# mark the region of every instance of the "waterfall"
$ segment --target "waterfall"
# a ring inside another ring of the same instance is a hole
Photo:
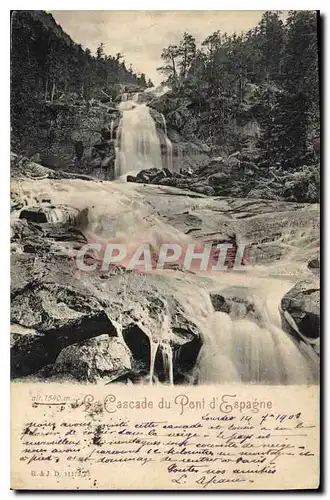
[[[203,334],[203,344],[194,371],[194,379],[198,384],[221,383],[227,384],[235,383],[276,384],[307,384],[316,382],[319,376],[317,364],[313,358],[299,348],[298,344],[280,326],[275,319],[279,305],[275,300],[262,300],[263,292],[252,297],[254,308],[254,317],[241,318],[239,307],[230,314],[215,311],[208,295],[190,287],[190,293],[187,289],[183,292],[187,302],[189,311],[192,317],[200,327]]]
[[[161,112],[161,115],[163,123],[163,127],[165,135],[166,153],[167,164],[167,168],[171,171],[173,170],[173,161],[172,159],[173,155],[173,151],[172,144],[167,134],[167,127],[165,118],[163,114]]]
[[[151,116],[149,107],[145,103],[138,104],[139,95],[135,94],[132,100],[127,100],[127,94],[123,94],[123,99],[119,106],[122,116],[117,134],[116,161],[116,177],[131,173],[137,172],[143,169],[153,168],[162,169],[160,141],[156,129],[155,122]]]
[[[159,349],[160,351],[163,363],[165,380],[171,385],[175,384],[174,383],[173,352],[170,344],[170,340],[172,333],[170,322],[170,318],[168,310],[167,310],[163,318],[158,335],[154,333],[154,334],[149,337],[150,347],[150,356],[149,379],[149,383],[153,384],[155,377],[155,364],[157,352]]]

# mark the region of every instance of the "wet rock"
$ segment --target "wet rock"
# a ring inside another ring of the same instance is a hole
[[[250,293],[248,289],[244,287],[230,287],[232,288],[225,289],[218,293],[214,293],[210,294],[211,301],[215,311],[223,312],[229,314],[234,320],[239,319],[248,318],[258,323],[262,326],[263,320],[260,308],[255,302],[254,298]]]
[[[247,198],[263,199],[267,199],[267,195],[264,190],[257,189],[253,188],[247,194]]]
[[[136,177],[139,178],[151,178],[155,176],[160,171],[156,168],[150,168],[152,169],[148,169],[142,170],[138,173]]]
[[[152,177],[151,182],[153,184],[157,184],[158,182],[159,181],[167,177],[166,172],[163,170],[159,170],[156,175]]]
[[[11,314],[12,322],[28,328],[32,328],[43,334],[52,335],[59,338],[63,346],[79,340],[96,336],[104,333],[115,335],[116,329],[95,297],[81,293],[71,287],[54,283],[30,283],[22,288],[13,291],[11,302]]]
[[[136,182],[136,177],[132,176],[133,175],[128,175],[126,178],[127,182]]]
[[[215,311],[221,311],[219,312],[229,313],[231,310],[230,303],[227,302],[225,298],[222,294],[220,294],[214,293],[210,295],[211,301]]]
[[[101,380],[105,382],[127,374],[131,369],[131,352],[122,340],[116,337],[111,337],[107,335],[102,335],[69,346],[63,349],[57,357],[52,370],[52,375],[68,375],[79,381],[95,383]]]
[[[313,259],[311,259],[308,263],[308,268],[313,269],[320,269],[320,261],[318,257],[317,257]]]
[[[195,337],[191,342],[184,344],[176,349],[174,352],[174,380],[178,383],[188,383],[191,373],[192,373],[202,346],[202,342],[199,337]]]
[[[136,179],[144,183],[150,183],[153,178],[159,171],[158,169],[154,168],[150,169],[141,171],[137,174]]]
[[[24,253],[24,247],[21,245],[17,243],[11,243],[10,246],[10,253]]]
[[[320,333],[320,288],[318,282],[313,280],[305,280],[297,283],[282,299],[281,304],[281,308],[283,312],[289,314],[293,320],[299,331],[305,337],[314,339],[319,337]]]
[[[11,241],[15,242],[24,240],[30,238],[41,236],[43,235],[43,230],[38,224],[34,224],[23,219],[17,219],[12,221],[11,226]]]
[[[40,193],[34,197],[34,201],[35,200],[37,204],[51,204],[51,198],[49,194],[45,193]]]
[[[98,169],[96,168],[101,168],[101,163],[102,161],[100,157],[96,158],[94,158],[89,162],[89,166],[91,170]]]
[[[79,215],[79,210],[69,206],[60,205],[58,206],[43,206],[31,207],[23,209],[20,213],[19,218],[29,221],[37,223],[59,223],[70,224],[74,225]]]
[[[172,177],[173,175],[173,174],[168,168],[164,168],[163,171],[166,175],[168,177]]]

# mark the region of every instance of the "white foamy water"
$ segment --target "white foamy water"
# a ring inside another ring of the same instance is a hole
[[[171,172],[173,169],[173,149],[172,144],[167,134],[167,129],[166,120],[163,114],[161,112],[161,115],[163,123],[163,127],[165,136],[166,156],[167,163],[167,167]]]
[[[156,130],[156,126],[154,121],[150,114],[150,109],[146,104],[138,103],[138,94],[135,94],[131,100],[122,100],[119,106],[122,116],[117,133],[117,144],[116,167],[117,177],[154,167],[158,169],[162,168],[160,141]]]
[[[235,314],[235,309],[231,316],[223,312],[214,311],[211,301],[204,294],[205,308],[208,312],[206,316],[200,313],[200,305],[203,296],[190,297],[190,303],[189,310],[193,320],[199,325],[203,334],[203,345],[195,367],[195,379],[198,384],[220,383],[224,384],[237,383],[276,384],[300,384],[315,383],[318,379],[318,369],[316,358],[301,351],[295,340],[288,335],[272,318],[279,316],[280,300],[273,300],[271,288],[277,287],[282,290],[281,298],[290,287],[290,284],[272,280],[268,287],[261,280],[259,290],[254,288],[252,302],[255,307],[255,317],[241,319],[239,314]],[[250,281],[255,288],[256,280],[245,276],[245,286],[249,287]],[[190,285],[183,291],[185,298],[191,289]],[[221,286],[229,284],[225,282]]]
[[[139,103],[139,93],[135,93],[131,98],[128,94],[123,94],[119,108],[122,113],[122,117],[117,131],[116,158],[116,167],[115,165],[116,178],[125,176],[128,174],[135,174],[144,169],[155,168],[159,169],[166,167],[172,172],[173,156],[173,149],[172,144],[167,135],[167,130],[165,116],[161,114],[164,133],[164,145],[166,150],[165,155],[162,155],[162,151],[160,138],[157,132],[156,124],[150,113],[150,108],[144,103]],[[162,161],[162,156],[165,156],[164,161]]]
[[[278,272],[279,262],[266,268],[253,267],[244,273],[222,273],[218,276],[203,276],[175,271],[168,271],[158,278],[165,281],[189,316],[198,326],[202,334],[203,344],[191,380],[200,384],[220,383],[306,384],[318,381],[318,360],[311,350],[301,348],[296,341],[282,329],[279,308],[281,298],[301,278],[298,254],[299,245],[294,245],[294,251],[283,265],[284,270],[290,263],[293,274],[290,279],[272,276],[273,266]],[[115,235],[127,242],[142,241],[151,243],[156,248],[164,241],[180,241],[184,243],[193,238],[166,223],[148,203],[138,185],[115,182],[98,183],[78,180],[66,180],[54,181],[46,179],[41,181],[25,180],[21,182],[20,189],[31,203],[34,197],[41,193],[50,193],[54,204],[67,204],[79,209],[89,207],[89,224],[83,231],[92,240],[108,241]],[[154,380],[156,352],[160,349],[167,383],[173,383],[173,358],[171,350],[171,325],[165,317],[161,327],[150,335],[151,360],[150,367],[150,381]],[[239,306],[230,314],[214,311],[209,292],[220,292],[231,287],[242,289],[254,307],[254,314],[242,318]],[[129,123],[135,123],[130,116]],[[306,249],[301,248],[305,256]],[[312,241],[312,234],[307,237]]]

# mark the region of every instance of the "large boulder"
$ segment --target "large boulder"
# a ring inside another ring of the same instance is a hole
[[[136,176],[137,179],[142,181],[144,183],[148,183],[156,176],[159,171],[157,168],[152,168],[150,169],[145,169],[140,171]]]
[[[302,335],[308,339],[315,339],[319,337],[320,333],[320,287],[317,281],[311,280],[306,280],[298,282],[282,299],[281,308],[284,316],[289,323],[295,327]]]
[[[131,369],[131,352],[123,341],[118,338],[104,334],[69,346],[63,349],[57,357],[52,370],[52,376],[60,375],[69,376],[79,381],[95,383],[99,381],[108,382],[112,381],[127,374]]]
[[[258,307],[255,302],[255,299],[246,287],[231,287],[220,291],[219,293],[215,292],[210,294],[211,301],[215,311],[229,314],[234,320],[246,318],[254,321],[259,324],[262,323],[262,316]]]
[[[56,283],[29,282],[26,286],[13,290],[11,301],[11,322],[27,328],[32,328],[40,333],[59,337],[63,346],[80,340],[100,335],[105,333],[115,335],[116,331],[115,327],[96,298],[86,293],[79,292],[72,287]]]
[[[320,268],[320,262],[319,257],[316,257],[312,259],[308,262],[308,268],[314,270],[319,270]]]

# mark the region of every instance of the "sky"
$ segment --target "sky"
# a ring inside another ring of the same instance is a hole
[[[124,55],[127,68],[131,62],[135,72],[144,72],[157,85],[162,81],[163,77],[156,69],[162,65],[161,54],[163,48],[173,43],[178,43],[185,30],[193,35],[199,43],[215,31],[220,30],[229,34],[235,32],[247,31],[258,23],[264,11],[88,11],[49,11],[55,19],[76,43],[80,43],[84,48],[88,48],[94,53],[101,42],[105,43],[105,52],[109,55],[114,55],[119,52]]]

